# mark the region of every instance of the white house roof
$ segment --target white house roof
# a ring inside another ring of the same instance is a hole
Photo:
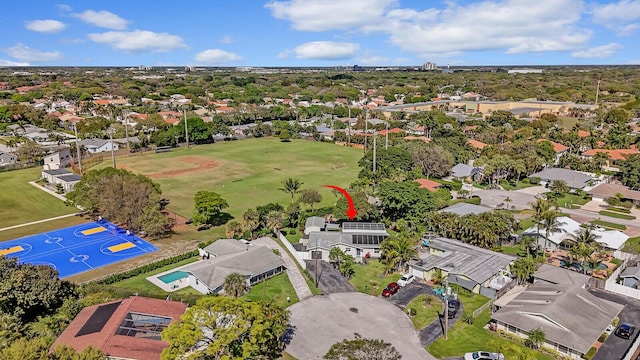
[[[556,245],[558,245],[566,240],[573,240],[574,235],[581,229],[581,224],[568,217],[560,217],[556,220],[560,223],[560,232],[551,233],[548,240]],[[594,229],[593,232],[598,237],[596,241],[608,248],[616,250],[620,249],[624,243],[628,240],[629,236],[617,230],[604,230]],[[523,231],[522,235],[527,235],[532,236],[538,234],[544,237],[545,235],[545,231],[543,227],[538,231],[537,224]]]

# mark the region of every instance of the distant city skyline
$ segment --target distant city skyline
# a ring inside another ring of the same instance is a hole
[[[0,15],[0,66],[206,66],[323,67],[352,65],[369,66],[420,66],[426,62],[436,63],[440,67],[452,66],[549,65],[640,65],[640,50],[637,39],[640,34],[640,0],[589,1],[571,0],[545,0],[534,2],[519,0],[453,1],[395,0],[351,0],[191,1],[179,2],[162,0],[108,1],[66,1],[58,2],[8,2]]]

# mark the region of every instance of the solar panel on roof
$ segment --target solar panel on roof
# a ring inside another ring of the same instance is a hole
[[[350,222],[346,222],[342,224],[343,228],[343,229],[350,230],[385,230],[384,224],[380,223],[370,223]]]
[[[352,236],[352,242],[353,244],[364,245],[379,245],[387,236],[382,235],[362,234],[355,234],[353,235]]]
[[[83,326],[78,332],[75,336],[77,337],[89,334],[100,332],[122,302],[117,302],[115,303],[99,306],[93,314],[89,318]]]

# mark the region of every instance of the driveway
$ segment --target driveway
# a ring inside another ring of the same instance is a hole
[[[425,347],[432,343],[440,337],[444,335],[444,319],[442,314],[438,319],[419,331],[419,336],[421,345]],[[448,319],[447,324],[447,329],[451,329],[453,325],[457,322],[463,312],[464,306],[461,302],[460,307],[453,319]],[[443,301],[440,302],[444,303]]]
[[[401,308],[405,308],[413,299],[419,295],[424,294],[433,295],[433,288],[430,286],[425,284],[414,282],[403,287],[395,294],[387,298],[386,299],[390,302],[400,307]]]
[[[620,320],[620,324],[624,323],[628,323],[640,328],[640,300],[630,298],[602,291],[594,290],[590,292],[599,297],[625,305],[625,307],[619,315]],[[622,359],[628,349],[634,341],[633,338],[628,340],[620,338],[612,333],[603,344],[593,359],[596,360]],[[637,330],[634,337],[640,336],[640,334]]]
[[[357,290],[350,284],[346,278],[330,264],[324,261],[317,261],[319,269],[316,279],[316,260],[306,260],[307,268],[313,280],[318,279],[318,286],[323,292],[325,294],[343,292],[353,292]]]
[[[285,351],[297,359],[320,359],[329,349],[332,344],[347,339],[353,339],[357,334],[365,338],[381,339],[392,344],[400,353],[403,359],[419,359],[436,360],[422,346],[410,320],[406,314],[396,306],[380,298],[356,292],[314,296],[287,307],[291,314],[290,324],[292,332],[290,341]]]
[[[530,207],[529,203],[535,200],[535,195],[519,191],[510,191],[495,189],[491,189],[487,190],[483,190],[475,192],[471,195],[481,197],[481,205],[487,206],[495,209],[500,203],[504,209],[508,206],[510,208],[514,208],[518,210],[529,209]],[[508,204],[504,201],[508,197],[512,201]]]

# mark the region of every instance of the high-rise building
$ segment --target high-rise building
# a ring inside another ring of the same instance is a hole
[[[422,70],[425,71],[436,70],[437,68],[436,63],[429,62],[425,62],[422,66]]]

